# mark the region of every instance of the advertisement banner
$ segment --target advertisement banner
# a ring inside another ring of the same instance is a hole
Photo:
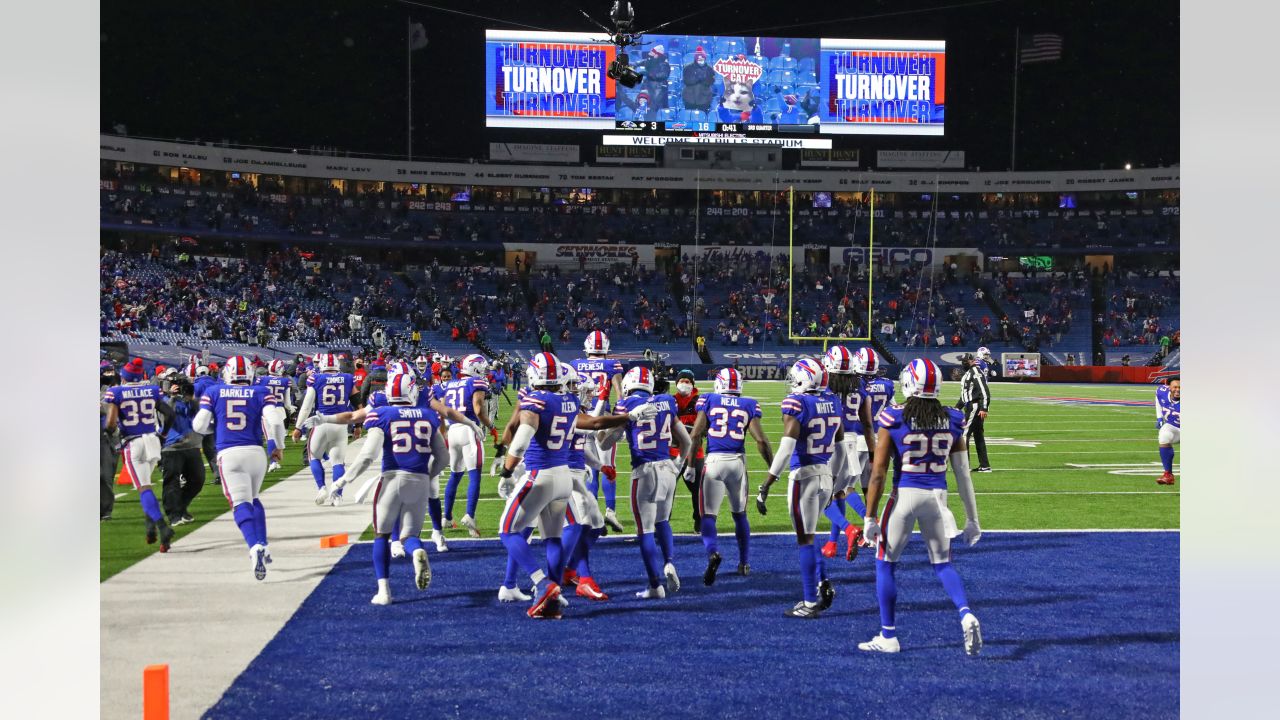
[[[630,264],[634,261],[643,266],[652,267],[655,259],[654,245],[589,244],[585,243],[572,244],[542,243],[503,243],[506,252],[522,252],[535,254],[534,262],[539,266],[553,265],[563,268],[578,268],[584,261],[587,267],[600,267],[622,262]]]
[[[302,177],[452,185],[482,185],[512,187],[687,189],[699,182],[702,187],[732,190],[757,190],[793,186],[798,192],[833,191],[929,192],[936,188],[953,193],[1119,191],[1179,188],[1180,168],[1030,172],[950,172],[939,178],[932,172],[865,171],[857,173],[839,170],[756,171],[680,168],[599,168],[591,167],[425,162],[303,154],[101,135],[100,156],[102,160],[171,167],[185,166],[198,169]]]
[[[967,256],[976,258],[980,269],[985,258],[981,252],[973,248],[928,248],[876,247],[868,253],[868,249],[864,247],[831,248],[830,264],[833,268],[841,265],[866,266],[869,259],[873,261],[873,266],[877,268],[887,266],[895,267],[911,263],[934,267],[941,267],[948,257]]]
[[[965,166],[965,151],[923,150],[882,150],[877,152],[877,167],[882,168],[931,169],[950,169],[963,170]]]
[[[697,143],[727,145],[757,145],[774,146],[784,149],[831,149],[833,140],[826,138],[777,137],[771,136],[738,136],[716,135],[689,136],[679,135],[610,135],[602,135],[602,142],[607,146],[624,146],[657,147],[675,143]]]
[[[598,145],[595,152],[597,163],[630,164],[656,165],[656,149],[649,147],[631,147]]]
[[[487,127],[607,129],[622,121],[655,122],[661,130],[706,132],[751,125],[752,132],[768,132],[785,125],[820,125],[822,133],[932,135],[943,134],[945,95],[945,45],[944,41],[833,39],[645,34],[626,54],[627,66],[640,80],[630,89],[608,77],[610,66],[623,55],[599,33],[487,30],[485,48],[485,110]]]
[[[801,150],[800,165],[806,167],[828,167],[855,168],[860,167],[860,153],[858,149],[824,150],[814,149],[810,150]]]
[[[580,162],[580,150],[578,145],[527,143],[507,143],[489,142],[489,158],[494,161],[569,163],[576,164]]]

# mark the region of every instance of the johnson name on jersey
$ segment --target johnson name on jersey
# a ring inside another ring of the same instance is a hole
[[[749,423],[754,419],[761,418],[762,412],[756,399],[725,394],[712,393],[698,396],[696,411],[707,414],[707,453],[720,453],[741,454],[745,452],[745,440]]]
[[[370,411],[363,424],[366,430],[379,428],[383,433],[382,472],[402,471],[420,474],[429,474],[432,440],[440,425],[440,418],[435,411],[425,408],[396,405],[384,405]]]
[[[804,466],[825,464],[830,461],[836,442],[836,435],[843,422],[843,412],[839,405],[838,398],[832,394],[799,393],[788,395],[781,403],[782,414],[796,419],[801,428],[790,463],[792,471]]]
[[[627,426],[627,434],[631,452],[631,467],[635,468],[646,463],[671,459],[670,447],[672,436],[669,423],[676,422],[676,400],[669,394],[651,395],[641,390],[619,400],[615,411],[620,414],[629,412],[639,406],[651,401],[657,410],[654,416],[643,420],[630,422]]]
[[[891,404],[875,416],[875,426],[888,430],[895,449],[896,484],[901,487],[911,487],[925,489],[945,489],[948,458],[954,445],[963,437],[965,429],[964,413],[956,408],[945,408],[949,419],[946,427],[924,428],[910,427],[903,417],[903,406]]]

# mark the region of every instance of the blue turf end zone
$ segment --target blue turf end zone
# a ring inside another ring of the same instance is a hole
[[[395,560],[392,567],[393,606],[370,605],[375,588],[368,544],[354,545],[205,718],[461,717],[468,718],[575,716],[600,717],[933,717],[946,718],[1177,717],[1179,710],[1179,537],[1177,533],[1097,533],[988,533],[974,549],[956,545],[954,560],[983,628],[987,647],[980,658],[965,657],[957,614],[929,567],[917,534],[899,568],[898,632],[904,652],[895,656],[870,656],[855,648],[878,630],[872,555],[827,561],[838,591],[834,606],[817,621],[791,620],[781,613],[801,597],[795,540],[782,535],[754,538],[751,577],[736,577],[737,550],[732,536],[721,536],[722,574],[712,589],[701,584],[705,558],[698,538],[677,538],[676,562],[684,588],[664,601],[640,601],[631,595],[643,586],[640,553],[633,541],[604,538],[593,553],[595,576],[614,600],[594,604],[573,595],[561,622],[528,620],[523,604],[503,605],[495,597],[506,555],[496,541],[456,542],[447,554],[432,554],[433,584],[424,594],[413,588],[411,563]]]

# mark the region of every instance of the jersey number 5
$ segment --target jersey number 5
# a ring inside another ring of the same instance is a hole
[[[414,450],[420,453],[425,453],[431,450],[432,433],[434,429],[430,421],[424,420],[411,421],[407,420],[400,420],[391,423],[389,427],[392,441],[392,453],[397,454],[404,454]]]

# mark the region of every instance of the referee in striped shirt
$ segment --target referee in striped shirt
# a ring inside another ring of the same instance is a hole
[[[979,462],[975,472],[991,472],[986,446],[984,422],[989,411],[991,398],[985,371],[979,367],[973,354],[967,353],[960,358],[965,371],[961,381],[961,396],[957,408],[964,410],[970,445],[976,447]]]

